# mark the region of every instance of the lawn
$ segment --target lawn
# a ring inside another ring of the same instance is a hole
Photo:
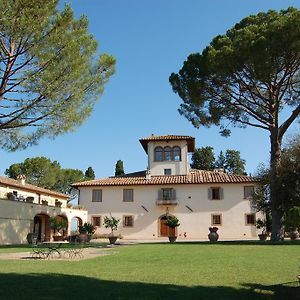
[[[0,260],[0,299],[30,299],[53,300],[68,299],[72,300],[84,299],[192,299],[300,299],[300,286],[296,279],[296,275],[300,273],[300,243],[273,245],[269,244],[233,243],[208,244],[204,243],[177,243],[175,244],[152,244],[116,247],[111,255],[80,261],[29,260],[19,261]]]

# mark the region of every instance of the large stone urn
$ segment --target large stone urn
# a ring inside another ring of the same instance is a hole
[[[299,238],[299,232],[297,228],[290,228],[290,233],[289,231],[290,238],[291,240],[295,240]]]
[[[217,234],[218,228],[216,227],[209,227],[210,234],[209,232],[208,237],[211,243],[212,242],[217,242],[217,241],[219,237],[218,232]]]

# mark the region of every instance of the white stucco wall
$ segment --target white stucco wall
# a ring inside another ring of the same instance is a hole
[[[33,228],[34,218],[37,214],[45,214],[51,217],[60,215],[65,216],[68,220],[69,225],[68,228],[68,234],[70,234],[71,225],[71,221],[73,217],[80,218],[83,222],[87,222],[88,218],[87,211],[83,210],[65,208],[61,208],[52,206],[43,205],[32,203],[28,203],[16,201],[12,200],[0,199],[0,244],[18,244],[27,243],[26,237],[29,232],[32,232]]]
[[[188,158],[187,145],[187,141],[152,141],[148,143],[148,167],[150,171],[151,175],[164,175],[164,169],[171,169],[172,175],[186,175],[189,170]],[[181,148],[181,161],[160,161],[158,162],[154,161],[154,150],[156,146],[165,147],[167,146],[172,147],[177,146]]]
[[[110,214],[121,219],[126,215],[134,215],[134,226],[131,228],[124,228],[122,222],[118,231],[124,238],[143,239],[154,239],[159,237],[159,217],[165,214],[167,211],[178,218],[181,224],[177,231],[178,236],[182,238],[186,235],[186,239],[207,239],[208,229],[211,225],[211,214],[222,214],[222,224],[219,228],[220,239],[248,239],[257,236],[257,230],[255,226],[246,225],[245,214],[255,212],[251,208],[249,200],[244,199],[244,184],[190,184],[186,185],[147,186],[101,187],[94,187],[94,189],[102,189],[102,202],[92,202],[92,187],[80,187],[80,203],[88,210],[89,220],[93,216],[101,216],[101,224],[103,221],[103,217]],[[158,190],[162,188],[172,188],[176,189],[176,197],[179,204],[175,206],[159,206],[155,203],[158,197]],[[220,200],[208,200],[208,188],[215,186],[222,187],[224,191],[224,199]],[[123,188],[134,189],[134,202],[123,202]],[[110,232],[102,226],[97,229],[97,233],[108,233]],[[148,211],[144,211],[143,205]],[[193,210],[194,211],[190,211],[187,206]],[[257,218],[262,216],[256,215]]]

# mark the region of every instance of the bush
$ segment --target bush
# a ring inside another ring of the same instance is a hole
[[[166,221],[166,225],[171,228],[174,228],[180,226],[180,224],[178,218],[174,216],[169,216]]]

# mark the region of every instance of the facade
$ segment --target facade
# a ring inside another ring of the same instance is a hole
[[[189,168],[188,153],[193,152],[195,147],[195,141],[193,137],[168,135],[169,136],[152,136],[139,140],[148,157],[148,170],[129,174],[122,176],[88,181],[72,184],[79,189],[79,202],[87,209],[89,220],[96,226],[98,234],[106,234],[110,232],[103,227],[103,217],[109,215],[118,217],[121,221],[118,233],[125,238],[134,239],[157,239],[169,235],[169,230],[165,223],[167,217],[171,215],[175,216],[181,221],[175,232],[179,239],[207,239],[208,227],[216,226],[221,239],[248,239],[257,236],[257,230],[255,225],[256,219],[260,216],[251,209],[250,201],[256,181],[251,177],[224,173],[221,169],[212,171],[194,170]]]
[[[70,235],[71,229],[71,224],[72,220],[76,221],[79,225],[87,221],[87,211],[69,208],[66,206],[69,199],[67,195],[35,186],[25,182],[25,177],[21,176],[16,180],[0,176],[0,244],[18,244],[27,243],[26,237],[28,233],[36,233],[39,241],[47,241],[52,239],[53,233],[50,227],[49,218],[54,217],[61,219],[66,219],[68,222],[68,227],[63,234]]]

